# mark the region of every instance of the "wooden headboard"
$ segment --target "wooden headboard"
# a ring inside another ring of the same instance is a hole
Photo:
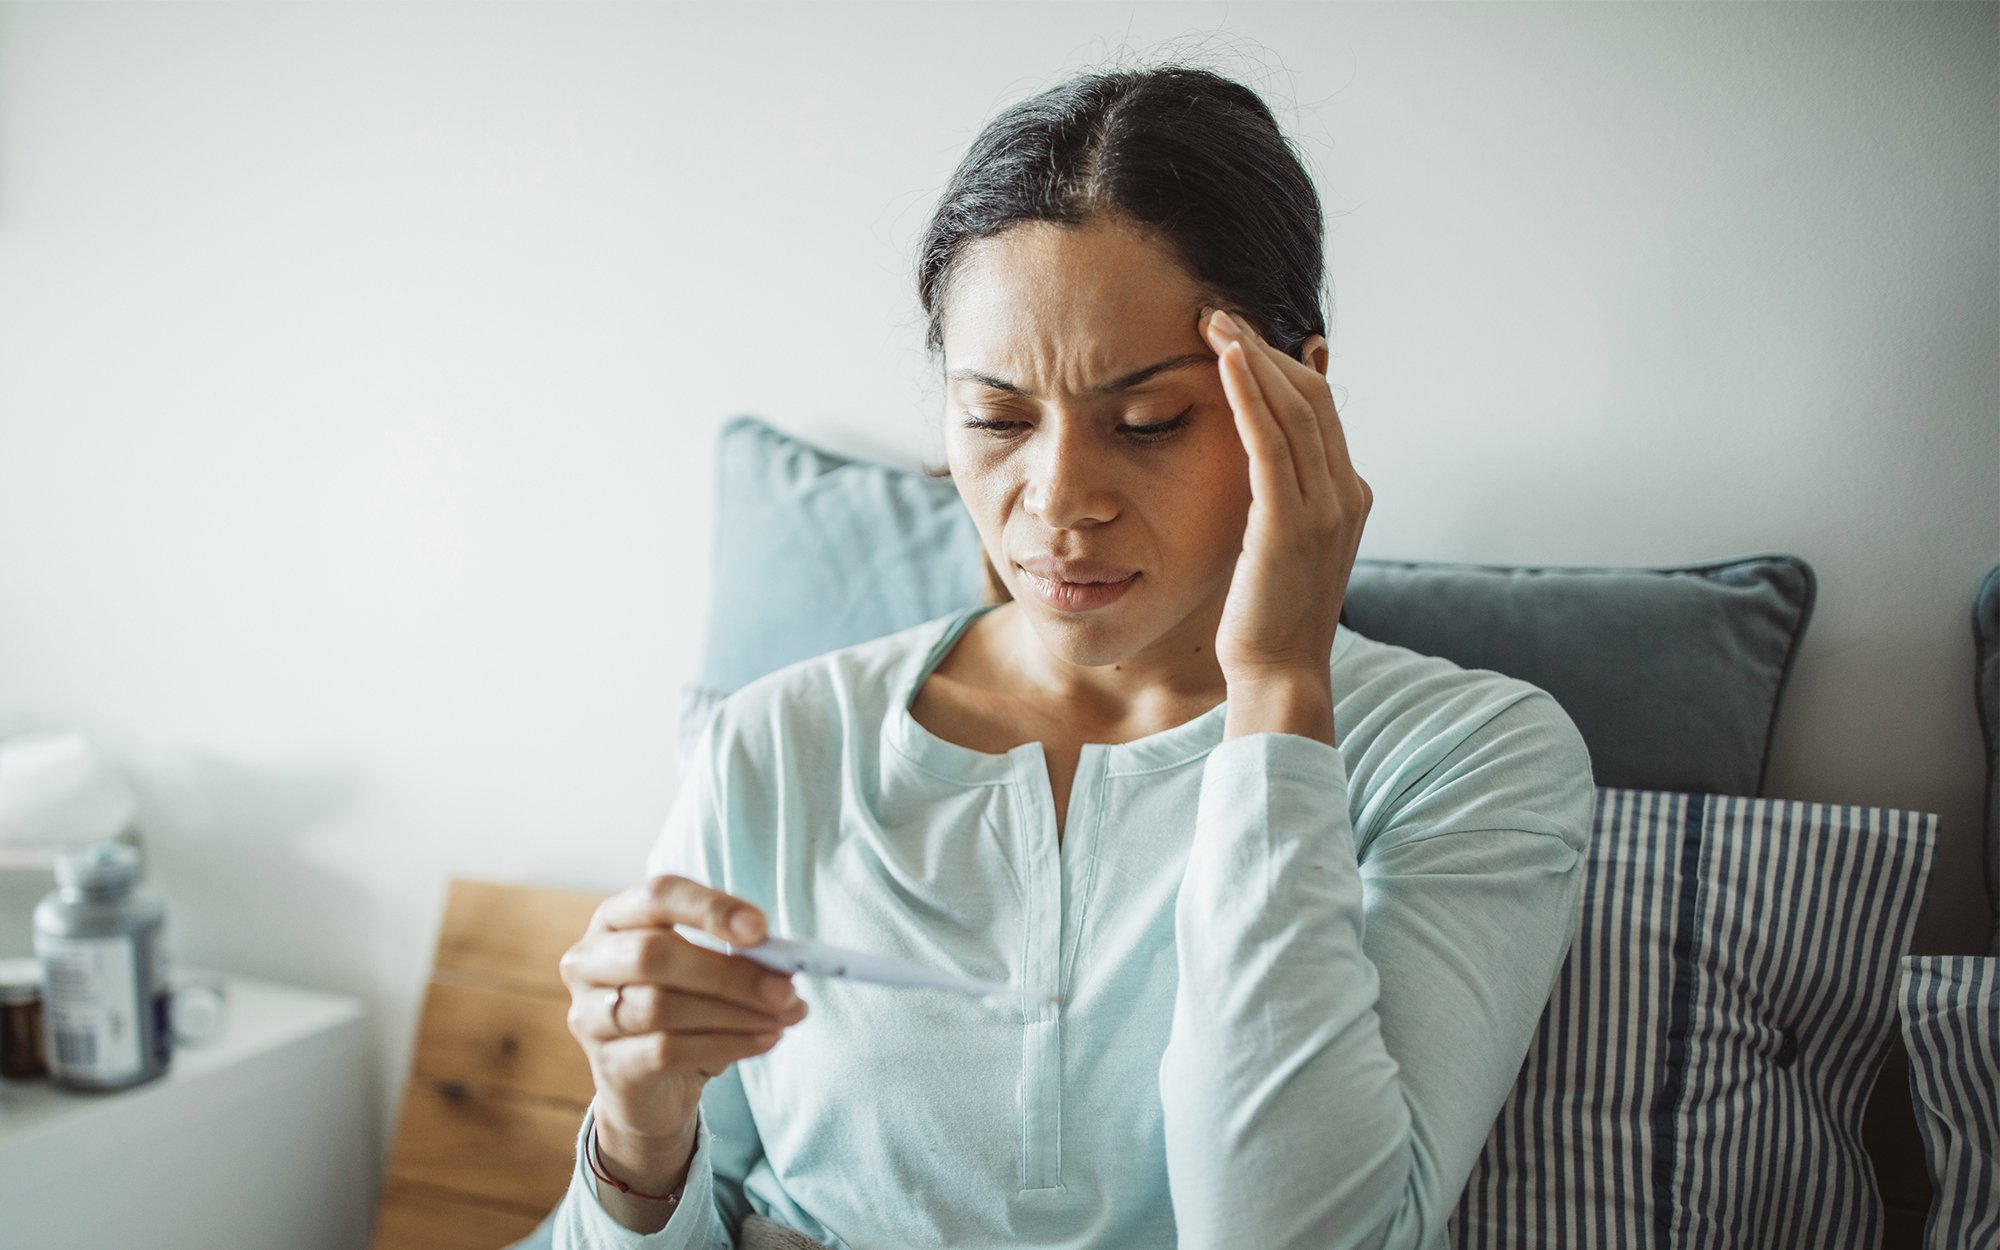
[[[566,1025],[569,994],[558,973],[558,960],[584,933],[602,894],[454,878],[449,886],[444,919],[424,1002],[378,1219],[373,1250],[498,1250],[526,1236],[562,1198],[571,1174],[575,1136],[594,1090],[588,1064]]]

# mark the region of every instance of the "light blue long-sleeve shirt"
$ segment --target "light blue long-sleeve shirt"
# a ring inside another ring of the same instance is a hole
[[[733,1065],[706,1087],[684,1196],[664,1230],[642,1237],[608,1217],[580,1161],[554,1223],[557,1248],[730,1247],[746,1213],[757,1212],[845,1250],[965,1247],[1356,1249],[1435,1247],[1520,1068],[1577,927],[1594,784],[1584,740],[1554,698],[1531,684],[1339,630],[1331,655],[1337,746],[1281,732],[1222,739],[1226,705],[1144,739],[1082,746],[1060,841],[1042,744],[987,754],[934,736],[908,713],[915,693],[983,606],[791,666],[748,685],[721,704],[700,737],[647,872],[688,875],[759,905],[773,934],[814,938],[1061,996],[1061,1007],[992,1008],[969,996],[800,976],[810,1013],[771,1052]]]

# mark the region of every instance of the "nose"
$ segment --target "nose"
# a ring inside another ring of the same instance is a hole
[[[1045,526],[1052,529],[1078,528],[1107,522],[1117,514],[1117,500],[1111,475],[1115,472],[1106,455],[1089,444],[1090,430],[1083,420],[1045,421],[1029,469],[1029,477],[1024,494],[1024,507]]]

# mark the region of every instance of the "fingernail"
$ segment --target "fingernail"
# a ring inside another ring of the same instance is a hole
[[[786,1004],[796,996],[788,978],[781,975],[769,975],[764,977],[760,985],[760,993],[770,1003],[781,1006]]]
[[[1225,333],[1233,336],[1240,335],[1241,331],[1235,320],[1225,311],[1218,309],[1211,315],[1211,323]]]
[[[731,919],[731,928],[738,938],[748,941],[756,940],[760,935],[760,926],[758,918],[753,912],[746,910],[738,910]]]

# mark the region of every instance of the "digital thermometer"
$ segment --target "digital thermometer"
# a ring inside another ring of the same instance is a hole
[[[1059,997],[999,983],[955,977],[908,961],[805,940],[772,936],[755,945],[725,945],[725,953],[744,956],[778,972],[847,979],[898,987],[937,989],[973,995],[997,1007],[1060,1005]]]

